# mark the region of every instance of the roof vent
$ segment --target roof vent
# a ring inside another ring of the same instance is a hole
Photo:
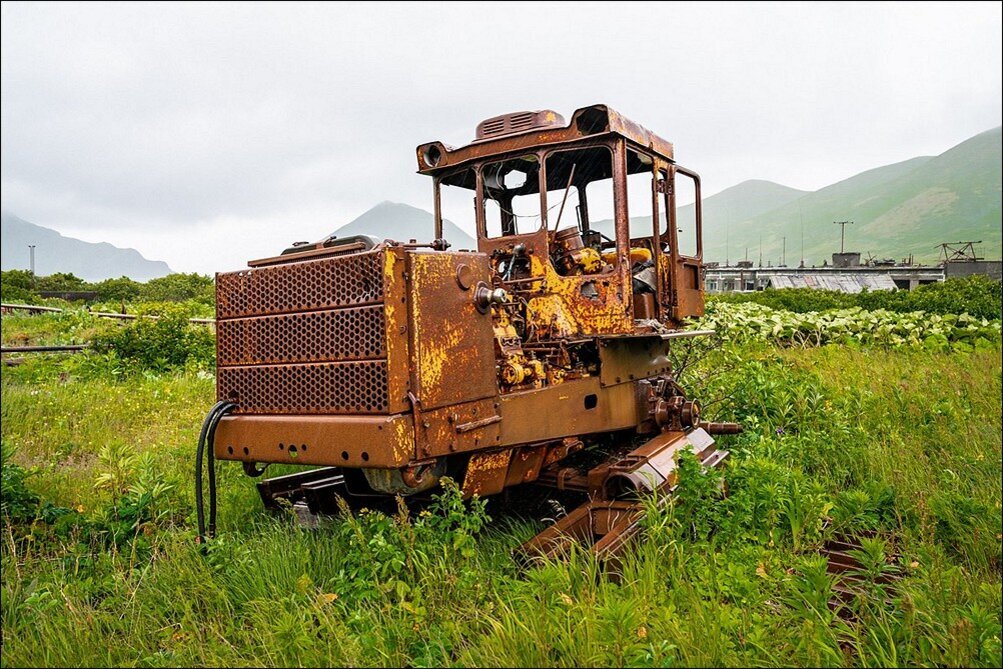
[[[476,140],[488,139],[501,136],[520,133],[539,128],[544,127],[565,125],[565,120],[561,115],[551,110],[540,110],[536,111],[521,111],[498,116],[487,119],[478,124],[476,131]]]

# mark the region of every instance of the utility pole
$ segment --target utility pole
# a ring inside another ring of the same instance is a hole
[[[730,218],[726,223],[726,262],[725,267],[730,266]]]
[[[845,226],[849,224],[854,224],[854,221],[835,221],[832,223],[841,226],[841,247],[840,254],[844,253]]]
[[[786,236],[782,236],[783,243],[783,247],[781,264],[786,267]]]
[[[760,232],[759,239],[759,259],[758,266],[762,268],[762,235]]]
[[[804,239],[804,228],[803,213],[801,205],[801,199],[798,199],[800,226],[800,267],[805,268]]]
[[[35,251],[36,245],[28,245],[29,250],[30,254],[30,271],[33,281],[35,277]]]

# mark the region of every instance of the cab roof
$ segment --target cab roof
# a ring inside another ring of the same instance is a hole
[[[598,104],[576,110],[567,124],[561,115],[551,110],[526,111],[507,114],[484,120],[478,125],[475,140],[463,146],[453,147],[438,141],[421,144],[415,149],[419,173],[434,176],[450,168],[478,159],[546,146],[611,135],[622,137],[671,162],[674,156],[672,144],[607,106]]]

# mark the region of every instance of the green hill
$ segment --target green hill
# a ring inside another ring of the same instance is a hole
[[[722,236],[721,249],[724,249],[724,222],[739,220],[773,210],[806,194],[807,192],[764,180],[748,180],[702,200],[705,225],[705,245],[708,238],[706,227],[708,221],[719,222]],[[647,216],[631,217],[631,233],[633,237],[649,235],[651,228],[651,217]],[[609,218],[592,223],[592,227],[612,237],[613,223]],[[693,205],[688,205],[681,208],[680,217],[688,218],[692,216]]]
[[[991,259],[1001,257],[1001,128],[979,134],[936,157],[921,157],[867,171],[799,198],[774,209],[726,221],[708,209],[705,218],[705,257],[709,260],[725,260],[725,228],[728,224],[732,259],[741,256],[748,245],[750,259],[758,256],[761,236],[763,259],[776,262],[782,253],[783,236],[787,238],[788,265],[798,261],[803,226],[805,256],[807,264],[820,264],[839,248],[839,229],[832,221],[851,220],[855,223],[846,227],[846,250],[882,257],[902,258],[912,253],[918,261],[936,261],[939,243],[981,239],[980,253]]]

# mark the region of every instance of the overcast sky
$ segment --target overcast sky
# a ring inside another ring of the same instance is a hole
[[[509,111],[551,108],[565,115],[587,104],[604,102],[675,143],[677,160],[701,173],[708,194],[753,177],[811,190],[882,164],[939,152],[1001,122],[1001,4],[784,4],[609,3],[460,5],[456,3],[294,5],[36,4],[4,2],[2,11],[2,207],[25,219],[82,239],[135,247],[149,258],[166,260],[177,272],[237,269],[249,258],[272,255],[294,240],[319,238],[385,199],[430,209],[430,181],[415,174],[414,145],[437,138],[455,146],[471,140],[478,120]]]

